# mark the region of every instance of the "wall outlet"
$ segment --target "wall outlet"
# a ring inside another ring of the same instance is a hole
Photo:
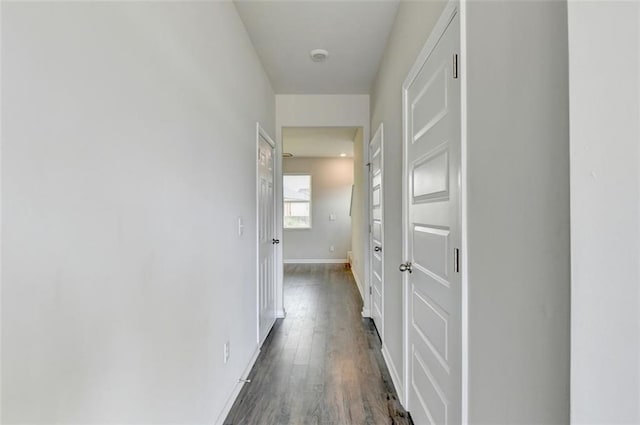
[[[334,252],[335,250],[334,246],[332,246],[334,245],[330,246],[329,250],[330,252]]]
[[[238,217],[238,235],[239,237],[243,236],[244,232],[244,224],[243,219],[242,217]]]
[[[329,220],[331,221],[335,221],[336,219],[336,215],[335,213],[331,213],[329,216]]]
[[[228,340],[224,345],[224,362],[225,364],[228,362],[230,355],[230,343]]]

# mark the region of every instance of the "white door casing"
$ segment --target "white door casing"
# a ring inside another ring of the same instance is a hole
[[[383,177],[384,173],[383,150],[383,124],[381,123],[369,144],[369,177],[368,181],[369,193],[369,223],[370,283],[370,301],[371,315],[380,337],[384,341],[384,222],[383,197]]]
[[[258,322],[258,342],[260,346],[264,341],[276,319],[276,247],[280,240],[276,234],[276,208],[274,184],[275,180],[275,144],[258,123],[257,128],[257,200],[258,278],[258,300],[257,304]]]
[[[462,282],[460,270],[461,224],[461,88],[458,66],[460,47],[460,20],[457,5],[452,3],[447,6],[403,86],[404,153],[403,164],[403,251],[405,260],[403,278],[405,322],[405,380],[406,406],[416,424],[460,424],[462,419]]]

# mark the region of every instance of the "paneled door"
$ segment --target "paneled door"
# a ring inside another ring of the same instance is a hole
[[[460,43],[459,18],[456,7],[447,7],[404,85],[404,144],[405,152],[404,165],[405,193],[404,250],[406,262],[399,267],[404,273],[406,318],[405,329],[407,340],[406,364],[407,406],[416,425],[429,424],[461,424],[462,406],[461,274],[459,268],[459,248],[461,244],[460,179],[461,146],[460,83],[458,72],[458,56]]]
[[[381,123],[369,145],[369,170],[370,230],[370,247],[371,287],[370,294],[371,316],[378,331],[380,338],[384,338],[384,277],[383,224],[383,191],[382,187],[383,177],[383,125]]]
[[[280,242],[276,234],[275,217],[275,192],[274,188],[275,174],[275,144],[262,128],[258,125],[257,135],[258,139],[258,160],[257,164],[258,178],[258,200],[258,321],[258,338],[260,344],[264,341],[275,321],[276,315],[276,287],[275,283],[276,259],[276,245]]]

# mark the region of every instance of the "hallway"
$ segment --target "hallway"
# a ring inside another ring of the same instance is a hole
[[[640,424],[640,1],[397,0],[43,1],[0,0],[0,424],[239,425],[327,425]]]
[[[371,320],[361,318],[362,301],[350,271],[340,264],[298,264],[285,266],[285,303],[288,318],[278,320],[264,344],[260,355],[248,378],[252,381],[245,385],[224,424],[403,424],[408,422],[399,404],[388,372],[381,354],[379,340]]]

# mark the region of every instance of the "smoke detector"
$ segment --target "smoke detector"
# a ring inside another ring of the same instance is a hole
[[[310,51],[310,57],[313,62],[324,62],[328,58],[329,54],[327,50],[323,49],[315,49]]]

